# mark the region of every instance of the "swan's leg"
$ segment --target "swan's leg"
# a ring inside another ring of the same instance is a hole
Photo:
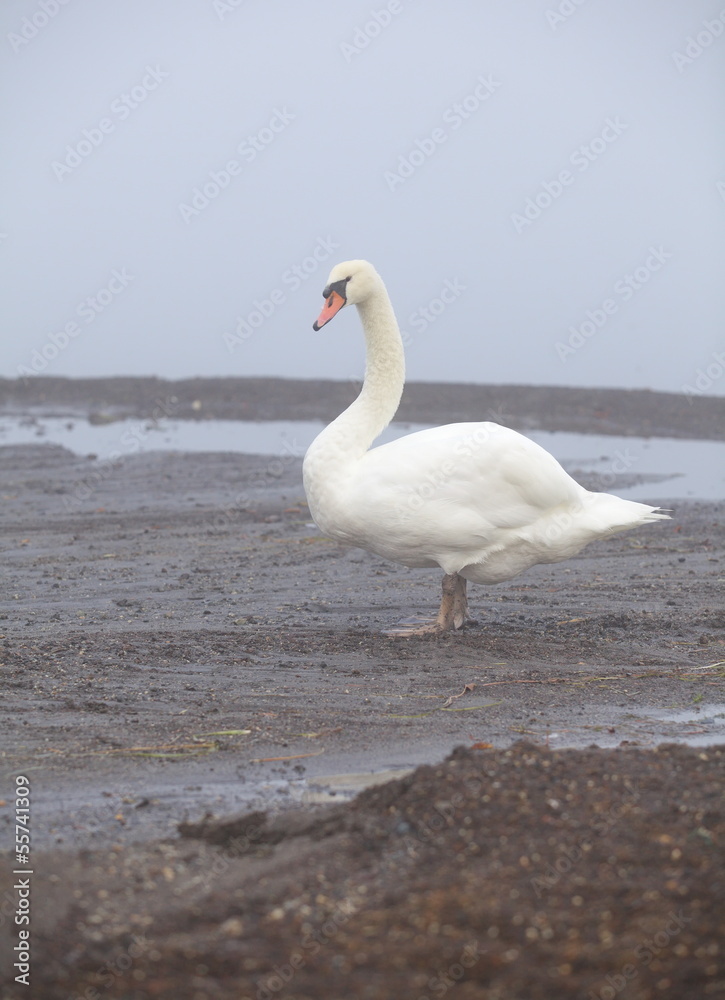
[[[440,608],[435,623],[438,631],[445,631],[450,630],[455,627],[455,610],[456,598],[459,590],[458,585],[459,577],[455,574],[447,574],[443,577],[442,584],[442,596]]]
[[[468,606],[466,590],[467,586],[467,580],[455,573],[444,575],[442,583],[442,599],[436,622],[439,631],[458,629],[462,627],[468,616]]]
[[[390,629],[385,630],[385,634],[393,636],[406,636],[432,634],[460,628],[465,622],[468,616],[468,607],[466,591],[467,580],[455,573],[444,575],[442,583],[442,596],[440,608],[437,617],[433,620],[423,622],[419,624],[402,622]]]
[[[457,629],[461,628],[465,623],[468,617],[467,580],[457,574],[454,574],[455,582],[455,586],[453,598],[453,627]],[[445,581],[448,577],[444,577],[444,581],[443,585],[445,590]]]

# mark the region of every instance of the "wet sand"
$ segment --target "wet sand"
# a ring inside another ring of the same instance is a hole
[[[5,695],[0,711],[5,782],[26,773],[32,786],[34,974],[39,997],[66,997],[94,987],[102,997],[398,997],[441,996],[443,972],[457,997],[605,996],[624,977],[627,997],[704,997],[724,992],[725,972],[713,945],[721,931],[722,751],[716,749],[724,710],[721,504],[672,501],[673,519],[594,544],[569,563],[537,568],[499,587],[471,589],[476,623],[455,635],[397,640],[381,634],[387,624],[437,607],[439,574],[405,569],[322,538],[309,525],[298,460],[219,454],[146,454],[103,466],[54,445],[0,448],[6,589],[0,607]],[[437,763],[458,745],[481,747],[321,813],[308,802],[338,786],[329,776]],[[588,430],[622,432],[622,414],[667,436],[706,436],[695,424],[679,435],[671,398],[657,411],[654,393],[619,394],[627,398],[607,418],[590,414]],[[91,396],[69,380],[38,380],[66,384],[66,397],[22,402],[32,412],[91,412],[113,418],[123,384]],[[570,401],[546,389],[551,406],[526,418],[548,429],[583,430]],[[269,400],[264,416],[311,418],[330,405],[318,395],[302,403],[294,397]],[[194,415],[223,415],[229,380],[220,380],[218,395],[189,392]],[[160,380],[135,380],[127,412],[148,415]],[[469,416],[468,387],[429,390],[442,409]],[[577,861],[538,894],[531,879],[577,849]],[[251,813],[230,830],[193,826],[205,816]],[[659,932],[668,940],[650,959],[636,947]],[[709,420],[717,407],[704,399],[686,409]],[[17,412],[19,390],[0,397],[6,411]],[[161,399],[184,395],[176,382],[159,389]],[[4,964],[12,941],[7,922],[0,943]],[[2,815],[10,830],[10,795],[4,784]],[[701,747],[656,747],[687,738]]]

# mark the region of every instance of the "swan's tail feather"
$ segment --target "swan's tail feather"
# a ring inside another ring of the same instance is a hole
[[[665,519],[671,519],[670,514],[668,509],[656,507],[650,507],[647,512],[642,514],[641,519],[643,523]]]
[[[604,520],[610,532],[616,532],[630,529],[642,524],[665,519],[670,519],[670,514],[661,508],[652,506],[635,501],[627,500],[605,493],[592,494],[595,499],[592,512],[596,512],[595,516]]]

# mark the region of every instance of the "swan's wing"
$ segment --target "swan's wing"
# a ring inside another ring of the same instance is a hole
[[[336,536],[410,566],[441,565],[448,573],[488,558],[492,552],[508,546],[550,510],[570,506],[586,493],[545,450],[516,432],[494,423],[461,423],[420,431],[369,451],[351,469],[336,511]]]
[[[548,452],[523,435],[494,422],[450,424],[414,433],[369,451],[359,463],[355,478],[369,501],[392,502],[419,513],[429,504],[468,511],[492,527],[515,527],[529,524],[547,510],[579,500],[584,491]]]
[[[461,572],[469,579],[491,583],[509,579],[535,563],[560,561],[575,554],[592,540],[664,516],[649,506],[602,493],[590,493],[572,479],[548,452],[521,434],[494,423],[460,423],[414,433],[369,451],[346,467],[331,500],[326,503],[326,519],[316,518],[321,527],[337,538],[409,566],[441,566],[446,573]]]

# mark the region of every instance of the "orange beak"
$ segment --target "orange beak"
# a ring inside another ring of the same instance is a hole
[[[313,329],[316,331],[320,329],[333,318],[336,313],[345,305],[346,299],[337,292],[333,290],[327,299],[323,308],[317,320],[313,325]]]

